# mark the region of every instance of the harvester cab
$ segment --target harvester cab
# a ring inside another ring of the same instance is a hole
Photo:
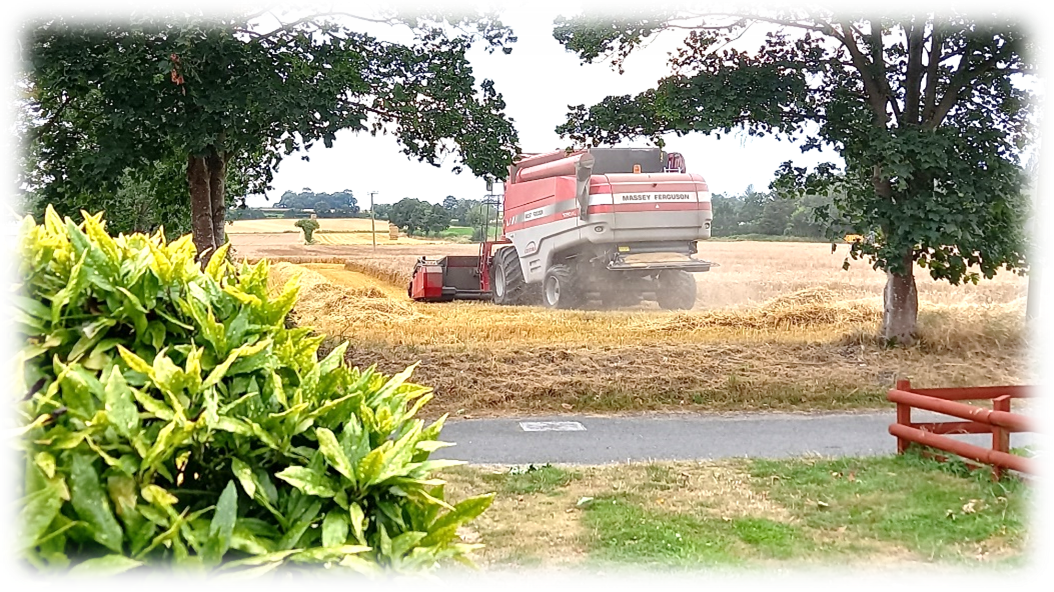
[[[702,176],[687,172],[683,156],[653,148],[597,148],[520,156],[510,168],[503,195],[495,195],[489,183],[486,204],[495,206],[502,220],[492,241],[487,215],[481,232],[482,240],[478,256],[449,256],[436,259],[422,258],[416,264],[407,294],[414,300],[490,299],[498,305],[541,304],[551,308],[580,308],[598,300],[605,307],[629,306],[653,299],[664,309],[690,309],[696,302],[696,283],[693,273],[709,271],[716,264],[696,258],[698,241],[709,238],[712,220],[710,193]]]

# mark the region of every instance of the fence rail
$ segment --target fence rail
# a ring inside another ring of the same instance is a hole
[[[993,478],[998,480],[1006,469],[1032,474],[1036,473],[1033,460],[1009,453],[1010,433],[1034,431],[1033,423],[1027,417],[1011,412],[1011,400],[1032,396],[1033,387],[1012,386],[923,389],[912,389],[909,381],[898,381],[895,388],[888,392],[887,399],[896,403],[896,423],[889,425],[889,433],[897,438],[897,454],[902,454],[912,442],[937,449],[992,466]],[[911,409],[922,409],[958,418],[966,421],[912,422]],[[990,449],[947,437],[952,434],[977,434],[992,433],[992,445]],[[968,400],[991,400],[992,409],[958,402]]]

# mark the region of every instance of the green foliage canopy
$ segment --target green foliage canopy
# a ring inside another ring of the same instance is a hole
[[[477,83],[466,54],[476,41],[507,53],[516,37],[498,21],[485,15],[409,14],[390,12],[375,20],[411,28],[412,43],[394,43],[354,31],[332,17],[304,17],[268,30],[253,13],[220,18],[188,17],[177,20],[140,16],[124,21],[76,22],[61,18],[43,19],[26,25],[22,57],[25,64],[24,138],[29,155],[20,181],[63,214],[75,214],[95,193],[113,191],[124,174],[171,159],[182,162],[182,182],[189,180],[195,242],[200,250],[220,247],[231,167],[248,179],[247,192],[262,193],[283,157],[319,143],[330,147],[340,129],[394,134],[406,155],[437,166],[448,153],[456,156],[455,173],[467,169],[478,175],[503,175],[516,150],[516,133],[504,112],[505,104],[489,79]]]
[[[928,268],[931,277],[956,283],[994,276],[998,268],[1024,269],[1027,247],[1022,229],[1027,212],[1019,154],[1033,140],[1032,95],[1020,81],[1035,73],[1029,54],[1034,47],[1019,22],[999,15],[978,19],[962,14],[911,14],[896,18],[810,8],[718,12],[660,9],[601,19],[590,15],[557,20],[553,36],[587,62],[607,58],[620,67],[634,49],[663,31],[689,29],[684,44],[670,60],[675,72],[636,96],[612,96],[591,107],[576,105],[556,131],[584,144],[614,143],[625,138],[648,137],[661,145],[664,133],[725,133],[744,128],[749,135],[771,134],[799,141],[803,150],[830,147],[844,159],[844,169],[827,162],[810,171],[784,163],[772,187],[784,195],[831,195],[836,209],[857,234],[875,233],[877,240],[853,245],[852,258],[864,256],[897,279],[893,308],[909,312],[914,330],[912,262]],[[769,27],[763,46],[756,53],[733,48],[735,41],[748,27]]]

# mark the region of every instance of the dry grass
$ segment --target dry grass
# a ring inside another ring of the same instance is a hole
[[[269,257],[265,258],[273,265],[281,262],[300,265],[319,264],[341,264],[345,260],[341,257],[313,256],[287,256],[283,257]],[[253,258],[236,259],[240,262],[243,261],[248,264],[254,265],[260,261],[261,257],[251,257]]]
[[[700,305],[706,307],[751,307],[781,295],[812,288],[823,287],[837,294],[842,299],[880,298],[885,284],[885,274],[872,269],[866,261],[852,261],[849,271],[841,267],[848,253],[849,245],[839,245],[833,254],[830,245],[817,243],[710,242],[700,244],[699,257],[717,262],[721,266],[699,276]],[[1026,279],[1006,271],[976,285],[951,286],[948,282],[931,280],[926,269],[916,267],[915,272],[921,305],[979,305],[1010,302],[1026,297]]]
[[[411,280],[413,267],[417,259],[410,256],[403,256],[391,258],[380,257],[370,258],[360,258],[344,261],[343,269],[373,278],[385,283],[398,286],[407,286]]]
[[[281,288],[293,276],[299,276],[302,296],[298,301],[295,310],[302,323],[315,326],[310,319],[326,318],[325,331],[333,335],[351,335],[370,331],[379,326],[384,327],[393,321],[408,322],[415,318],[416,314],[411,304],[389,298],[385,292],[373,285],[347,286],[336,285],[320,274],[311,269],[280,261],[271,268],[270,286],[273,290]]]
[[[377,332],[343,332],[345,312],[342,308],[318,307],[316,316],[306,315],[297,307],[303,321],[328,334],[405,346],[450,346],[510,342],[553,345],[621,345],[647,343],[708,343],[734,341],[811,342],[837,340],[859,343],[874,333],[881,319],[881,300],[877,296],[848,300],[826,287],[815,287],[780,295],[753,308],[706,309],[687,312],[665,312],[644,306],[624,311],[554,311],[538,307],[500,307],[485,302],[413,303],[406,295],[401,269],[391,266],[381,267],[360,259],[348,261],[344,265],[315,263],[308,268],[331,281],[332,288],[376,285],[392,300],[393,309],[405,312],[404,319],[392,314],[383,328],[377,324]],[[1020,345],[1024,301],[1017,300],[1006,303],[983,305],[923,305],[919,325],[926,343],[948,350]],[[297,267],[277,265],[273,272],[279,281],[284,281]],[[314,300],[310,287],[304,287],[304,301]],[[357,308],[352,299],[347,301],[352,310]],[[401,323],[403,330],[392,330]]]
[[[421,361],[416,379],[437,389],[430,413],[497,414],[579,411],[606,412],[651,410],[848,409],[885,406],[884,394],[897,378],[908,378],[918,387],[1029,383],[1032,379],[1024,336],[1024,279],[1011,275],[998,277],[987,285],[954,287],[919,278],[921,344],[907,349],[885,349],[876,337],[880,319],[883,275],[865,268],[842,272],[824,245],[781,243],[711,243],[706,246],[726,252],[708,257],[732,263],[698,276],[700,303],[690,312],[662,312],[652,303],[621,311],[553,311],[538,307],[499,307],[486,302],[416,303],[407,298],[405,287],[416,258],[423,253],[410,247],[390,247],[381,254],[357,247],[347,258],[331,257],[332,263],[276,264],[271,275],[277,283],[302,270],[305,282],[296,310],[298,322],[350,343],[348,361],[392,372]],[[730,301],[738,289],[740,297],[724,307],[707,306],[702,296],[712,290]],[[474,245],[447,246],[443,253],[476,253]],[[752,267],[737,267],[747,260],[755,261]]]

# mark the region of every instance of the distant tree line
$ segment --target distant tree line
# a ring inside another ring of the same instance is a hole
[[[773,192],[757,192],[749,185],[745,192],[739,195],[714,194],[711,198],[713,217],[711,232],[713,237],[725,237],[750,234],[774,236],[791,236],[821,240],[841,236],[850,231],[850,226],[838,223],[839,218],[833,204],[833,198],[829,196],[807,195],[800,197],[781,197]],[[823,217],[816,217],[817,211],[827,212],[832,222],[823,221]]]
[[[473,228],[472,240],[477,241],[483,240],[482,231],[485,222],[489,222],[491,230],[491,238],[495,238],[494,229],[498,228],[500,233],[501,222],[498,216],[498,211],[494,206],[486,205],[480,200],[458,199],[453,196],[448,196],[441,202],[458,226]]]
[[[358,217],[361,211],[353,192],[347,189],[333,193],[315,193],[309,188],[305,188],[300,192],[285,191],[274,207],[292,210],[312,210],[320,218],[345,218]]]
[[[481,200],[459,199],[453,196],[447,196],[439,205],[414,198],[405,198],[393,204],[375,204],[375,216],[380,219],[385,219],[411,235],[418,234],[436,234],[452,226],[469,227],[473,229],[472,240],[482,240],[482,229],[484,222],[489,221],[492,239],[496,228],[501,228],[497,209],[490,205],[485,205]]]
[[[389,222],[406,231],[408,235],[435,234],[450,227],[451,213],[440,204],[435,204],[414,198],[405,198],[388,207],[387,218]]]

